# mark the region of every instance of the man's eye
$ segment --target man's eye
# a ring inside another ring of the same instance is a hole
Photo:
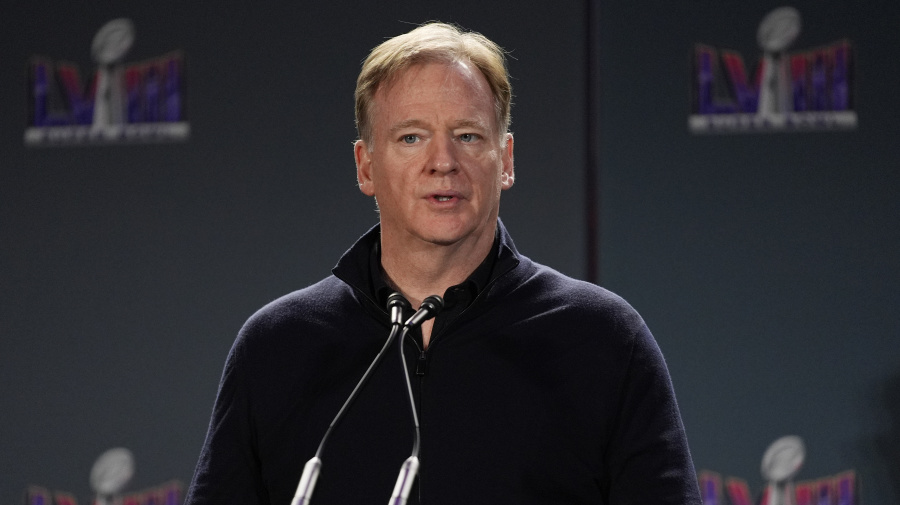
[[[459,137],[462,142],[473,142],[477,139],[477,135],[469,133],[465,133],[467,134],[461,134]]]
[[[407,144],[411,144],[416,142],[419,138],[415,135],[409,134],[411,135],[405,135],[402,137],[402,141]]]

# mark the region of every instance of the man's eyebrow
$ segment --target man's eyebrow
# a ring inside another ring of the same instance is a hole
[[[472,119],[464,119],[456,122],[454,126],[457,128],[475,128],[483,130],[488,130],[489,128],[487,124],[480,120]]]
[[[418,119],[406,119],[395,124],[389,129],[392,134],[404,129],[413,127],[424,128],[427,126],[425,121]],[[454,128],[476,128],[482,130],[488,130],[489,126],[480,120],[472,119],[462,119],[457,121],[453,125]]]
[[[395,133],[400,130],[406,129],[412,127],[424,127],[424,121],[417,119],[407,119],[393,125],[390,129],[391,133]]]

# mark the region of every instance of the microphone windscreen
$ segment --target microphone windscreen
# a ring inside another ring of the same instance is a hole
[[[429,305],[428,309],[432,312],[431,316],[434,316],[442,310],[444,306],[444,301],[440,296],[436,295],[431,295],[426,298],[422,303],[422,307]]]

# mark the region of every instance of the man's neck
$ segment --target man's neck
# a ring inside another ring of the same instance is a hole
[[[418,308],[422,301],[427,297],[435,294],[443,296],[447,289],[466,280],[485,258],[493,245],[494,232],[472,241],[449,245],[441,245],[417,241],[401,244],[390,236],[385,237],[382,229],[381,262],[388,284],[402,293],[414,308]],[[424,345],[428,347],[433,320],[428,320],[422,327]]]

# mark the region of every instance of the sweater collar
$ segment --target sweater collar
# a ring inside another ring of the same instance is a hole
[[[379,265],[372,261],[372,255],[377,254],[380,247],[380,225],[374,225],[344,253],[332,271],[335,276],[361,293],[380,307],[378,291],[384,284],[379,271],[372,270]],[[488,257],[466,282],[473,282],[476,290],[482,291],[496,279],[518,265],[520,256],[502,221],[498,218],[496,243],[489,254],[494,255],[493,261]],[[491,265],[486,270],[482,268],[485,264]]]

